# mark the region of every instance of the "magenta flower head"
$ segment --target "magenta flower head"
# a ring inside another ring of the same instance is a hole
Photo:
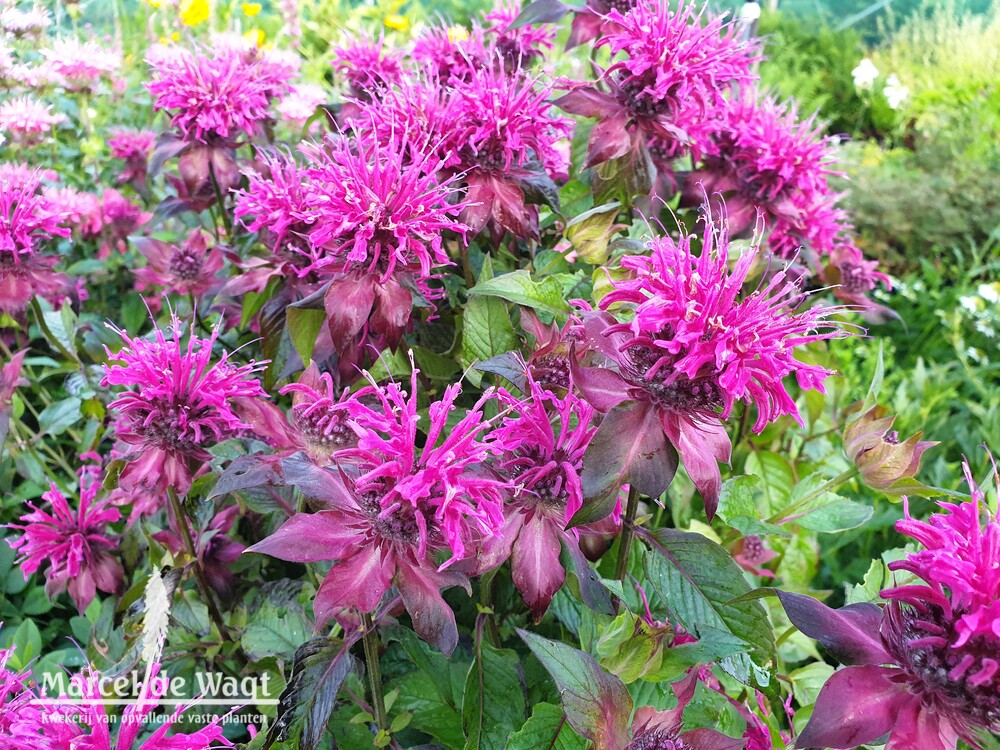
[[[850,234],[851,228],[843,211],[835,205],[840,197],[828,186],[829,177],[840,174],[832,167],[835,160],[830,144],[813,118],[800,122],[794,107],[780,104],[770,97],[758,102],[752,92],[729,104],[719,124],[703,168],[690,174],[686,182],[685,197],[690,204],[698,205],[704,192],[722,194],[726,199],[731,231],[736,235],[754,226],[758,212],[763,212],[770,230],[769,247],[780,257],[791,257],[805,244],[817,255],[827,255]]]
[[[568,151],[560,147],[572,133],[572,121],[553,114],[549,100],[552,88],[517,71],[509,73],[499,66],[486,66],[474,72],[467,81],[455,81],[448,111],[454,122],[446,147],[455,155],[450,166],[464,172],[468,203],[461,218],[476,234],[488,223],[496,237],[508,231],[517,237],[526,238],[537,236],[537,208],[526,204],[537,201],[538,183],[547,183],[555,193],[554,181],[565,178],[568,167]]]
[[[514,583],[531,609],[536,622],[540,621],[555,594],[563,585],[567,574],[559,560],[563,544],[581,560],[579,533],[615,533],[620,510],[608,522],[566,531],[566,525],[584,501],[580,476],[585,452],[597,427],[593,425],[594,409],[570,390],[562,399],[530,379],[526,389],[526,400],[522,401],[505,392],[500,393],[499,401],[514,412],[491,435],[505,450],[493,464],[494,470],[511,485],[511,498],[505,506],[506,523],[499,537],[487,541],[479,561],[481,571],[496,567],[510,557]]]
[[[152,81],[146,85],[153,96],[155,109],[171,111],[171,123],[186,141],[208,143],[214,140],[229,140],[256,134],[266,118],[271,101],[282,97],[289,88],[292,71],[283,60],[273,59],[255,48],[251,49],[230,40],[222,40],[213,49],[202,52],[162,46],[153,48],[147,59],[152,68]]]
[[[686,0],[673,11],[669,0],[649,0],[637,4],[624,14],[613,8],[607,14],[608,32],[596,45],[609,47],[613,61],[603,77],[611,93],[606,93],[593,86],[575,88],[555,103],[570,113],[600,119],[590,135],[588,166],[646,151],[650,138],[686,143],[690,138],[684,127],[686,123],[697,124],[713,117],[728,105],[727,95],[735,85],[752,86],[756,79],[752,66],[759,58],[754,43],[742,41],[735,26],[723,23],[719,17],[707,17]]]
[[[222,269],[224,261],[221,251],[215,246],[209,247],[210,238],[201,228],[193,229],[184,244],[179,247],[163,241],[151,238],[139,238],[132,241],[147,261],[147,265],[133,271],[137,281],[136,287],[141,293],[151,287],[182,295],[192,294],[196,298],[200,298],[220,283],[216,275]]]
[[[245,45],[242,40],[221,39],[211,51],[194,52],[174,47],[155,47],[146,58],[153,69],[153,81],[146,86],[154,97],[154,109],[172,111],[171,123],[180,133],[179,138],[162,140],[161,147],[165,156],[180,154],[179,167],[188,194],[196,201],[214,201],[216,188],[224,195],[239,184],[240,174],[236,162],[235,149],[241,139],[255,135],[269,116],[269,105],[288,91],[295,69],[285,59]]]
[[[79,506],[74,509],[67,498],[54,483],[42,497],[50,504],[47,512],[28,502],[31,512],[20,517],[20,523],[7,526],[22,532],[22,537],[10,541],[10,546],[20,552],[19,564],[25,579],[45,566],[45,590],[50,599],[67,590],[81,614],[99,591],[117,595],[124,589],[124,571],[112,552],[118,548],[117,540],[109,536],[108,525],[121,519],[119,510],[98,499],[101,484],[90,472],[82,471],[80,475]]]
[[[514,25],[522,10],[519,0],[503,0],[498,6],[484,15],[485,33],[497,50],[502,55],[509,70],[515,70],[528,67],[548,49],[552,47],[556,33],[555,29],[547,25],[536,25],[528,24],[518,27]]]
[[[68,237],[71,231],[62,226],[65,216],[50,199],[38,192],[38,176],[34,175],[24,180],[0,180],[0,312],[19,314],[37,293],[50,299],[64,293],[70,285],[68,278],[51,270],[58,261],[58,256],[45,256],[40,253],[46,244],[56,237]]]
[[[635,477],[639,490],[652,497],[660,496],[672,478],[671,464],[678,453],[690,477],[703,496],[708,517],[713,517],[722,480],[717,462],[729,463],[731,444],[723,424],[739,400],[756,408],[755,432],[785,414],[798,418],[797,408],[783,380],[794,373],[800,388],[820,390],[829,370],[795,359],[795,349],[813,342],[846,335],[842,326],[828,319],[842,308],[814,307],[796,312],[808,297],[784,269],[744,296],[744,285],[758,254],[757,247],[742,253],[730,270],[728,234],[707,220],[700,255],[692,253],[693,236],[649,240],[650,256],[623,256],[621,266],[629,276],[611,281],[612,291],[600,301],[601,312],[587,313],[584,320],[592,347],[607,359],[606,368],[576,368],[575,383],[595,407],[608,413],[600,429],[610,437],[617,430],[646,437],[641,453],[660,457],[661,464],[644,479]],[[594,443],[611,449],[603,459],[592,453],[595,469],[604,460],[620,460],[621,440],[607,442],[599,436]],[[630,321],[620,324],[607,311],[612,308],[630,314]]]
[[[1000,733],[1000,524],[984,508],[984,493],[975,485],[966,463],[965,468],[973,499],[959,504],[939,503],[942,511],[921,522],[908,515],[896,525],[897,530],[919,542],[924,548],[888,566],[916,577],[917,581],[882,591],[887,603],[884,610],[873,604],[854,604],[835,611],[809,597],[781,592],[780,597],[791,620],[808,636],[818,639],[845,667],[835,672],[820,691],[811,720],[797,739],[797,748],[853,748],[889,734],[888,749],[954,750],[959,738],[975,748],[983,747],[976,733]]]
[[[71,90],[85,90],[94,88],[103,79],[109,79],[122,67],[122,55],[118,52],[105,48],[91,40],[82,41],[74,37],[67,37],[55,41],[52,47],[41,51],[46,59],[45,66],[50,77]]]
[[[466,80],[478,69],[490,63],[483,31],[478,25],[474,25],[471,30],[456,27],[448,28],[434,26],[427,29],[416,39],[409,57],[419,69],[427,71],[430,77],[442,82],[448,82],[452,80]]]
[[[281,394],[291,393],[293,398],[291,420],[293,440],[292,446],[303,451],[319,466],[330,466],[338,452],[357,443],[357,436],[350,425],[351,408],[350,403],[353,397],[347,389],[343,389],[339,397],[333,379],[329,373],[321,373],[314,363],[310,363],[296,382],[282,388]]]
[[[125,346],[118,352],[106,351],[111,364],[106,365],[102,385],[131,387],[109,405],[118,411],[117,438],[131,448],[118,482],[123,489],[144,487],[164,491],[169,488],[184,494],[190,487],[193,474],[204,468],[212,458],[207,449],[222,441],[242,435],[260,415],[260,404],[254,403],[267,397],[258,381],[251,376],[262,368],[261,364],[234,365],[226,352],[214,363],[213,349],[220,331],[216,327],[207,339],[198,338],[192,329],[187,332],[187,343],[181,343],[186,330],[175,315],[169,327],[170,339],[160,327],[155,327],[152,340],[131,338],[126,332],[108,324],[123,339]]]
[[[323,509],[293,516],[274,534],[250,549],[294,562],[336,561],[317,593],[314,608],[318,628],[346,607],[372,613],[392,584],[398,588],[417,634],[449,655],[456,648],[458,635],[454,615],[439,593],[440,588],[470,585],[465,575],[448,568],[475,555],[482,541],[498,532],[503,524],[504,483],[490,475],[483,465],[494,449],[480,437],[489,424],[483,417],[483,408],[492,395],[488,393],[463,415],[456,414],[455,401],[462,391],[458,383],[447,388],[441,400],[429,405],[426,428],[418,432],[417,374],[414,370],[408,394],[396,382],[384,387],[368,386],[347,403],[358,445],[336,453],[337,469],[323,469],[297,455],[283,461],[284,480],[299,487]]]
[[[347,85],[348,93],[352,98],[365,102],[380,98],[383,91],[392,85],[400,82],[403,76],[401,55],[387,48],[384,38],[380,38],[377,42],[365,39],[355,39],[334,50],[333,67],[340,77]]]
[[[436,267],[451,263],[443,243],[447,234],[464,239],[467,229],[457,217],[467,204],[454,198],[458,190],[454,180],[438,178],[443,164],[427,150],[411,147],[400,134],[385,142],[330,137],[321,148],[309,149],[315,163],[312,172],[318,218],[309,235],[310,248],[323,251],[310,270],[331,280],[325,298],[328,325],[336,352],[344,356],[372,337],[394,350],[411,318],[415,289],[428,301],[436,296],[427,283]]]
[[[138,192],[145,188],[149,158],[153,151],[157,135],[153,131],[123,129],[115,132],[108,140],[108,144],[112,157],[125,162],[124,168],[116,180],[116,184],[132,184]]]

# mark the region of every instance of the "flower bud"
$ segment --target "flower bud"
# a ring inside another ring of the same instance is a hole
[[[876,406],[862,414],[849,423],[844,434],[845,452],[858,469],[865,483],[870,487],[881,490],[890,490],[899,480],[913,478],[919,469],[920,459],[923,452],[938,443],[929,441],[921,441],[922,432],[917,433],[904,441],[900,441],[898,433],[891,429],[896,416],[887,416],[888,410],[881,406]]]

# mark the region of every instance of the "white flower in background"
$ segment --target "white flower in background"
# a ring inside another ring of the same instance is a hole
[[[897,75],[894,73],[888,76],[883,93],[890,107],[895,110],[909,97],[909,90],[899,79]]]
[[[870,90],[879,75],[879,71],[872,61],[868,57],[862,59],[856,67],[852,70],[852,74],[856,88],[863,90]]]
[[[1000,303],[1000,282],[995,282],[991,284],[981,284],[977,289],[979,296],[988,302],[995,305]]]

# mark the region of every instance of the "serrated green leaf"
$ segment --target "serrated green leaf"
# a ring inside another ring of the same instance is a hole
[[[303,362],[308,363],[312,356],[318,335],[326,319],[325,311],[316,309],[298,308],[289,306],[286,311],[287,318],[286,324],[291,341]]]
[[[569,725],[561,708],[548,702],[535,705],[531,716],[521,729],[511,735],[505,750],[584,750],[588,743]]]
[[[254,661],[270,656],[285,657],[292,657],[297,649],[306,641],[312,629],[309,619],[297,605],[279,608],[270,604],[266,604],[258,610],[254,612],[242,635],[241,644],[247,655]]]
[[[480,643],[478,659],[471,666],[467,678],[462,713],[467,750],[503,750],[510,734],[524,722],[525,702],[517,654],[510,649],[495,649],[487,643]]]
[[[46,435],[55,436],[60,435],[82,418],[82,399],[73,396],[51,404],[40,413],[38,418],[40,435]]]
[[[776,646],[764,606],[758,601],[733,601],[751,591],[739,567],[725,549],[702,535],[667,529],[642,532],[641,536],[652,546],[652,553],[644,556],[644,566],[649,580],[662,602],[685,628],[698,636],[705,626],[727,633],[749,644],[750,654],[738,654],[722,659],[719,665],[737,680],[753,687],[773,690],[773,683],[767,670],[773,667],[776,659]]]
[[[496,297],[551,314],[560,319],[565,319],[569,306],[558,280],[550,276],[537,282],[527,270],[520,269],[477,283],[469,292],[470,297]]]

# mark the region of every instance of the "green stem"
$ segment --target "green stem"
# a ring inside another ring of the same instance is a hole
[[[493,582],[499,569],[490,572],[484,575],[481,580],[481,604],[484,610],[488,610],[484,613],[486,620],[486,629],[488,637],[492,646],[499,649],[501,645],[501,640],[499,630],[497,625],[493,603]]]
[[[364,632],[363,640],[365,656],[377,726],[380,731],[388,730],[388,723],[379,660],[380,640],[372,616],[368,613],[362,613],[362,621]]]
[[[208,585],[203,573],[189,525],[183,508],[176,492],[173,487],[167,487],[167,494],[186,549],[193,561],[192,566],[197,584],[204,598],[211,617],[224,640],[233,640],[223,619],[211,589]]]
[[[226,209],[223,196],[215,174],[214,165],[210,161],[209,166],[210,175],[222,219],[226,232],[227,242],[231,243],[233,239],[232,224],[228,213]]]
[[[620,581],[624,581],[627,573],[631,547],[634,536],[635,527],[634,523],[638,508],[639,491],[634,487],[630,485],[625,514],[622,520],[622,531],[615,573],[615,578]]]
[[[857,475],[859,471],[854,465],[825,483],[802,498],[766,520],[770,523],[781,523],[792,519],[797,512],[808,506],[808,504],[825,493],[836,489]]]

